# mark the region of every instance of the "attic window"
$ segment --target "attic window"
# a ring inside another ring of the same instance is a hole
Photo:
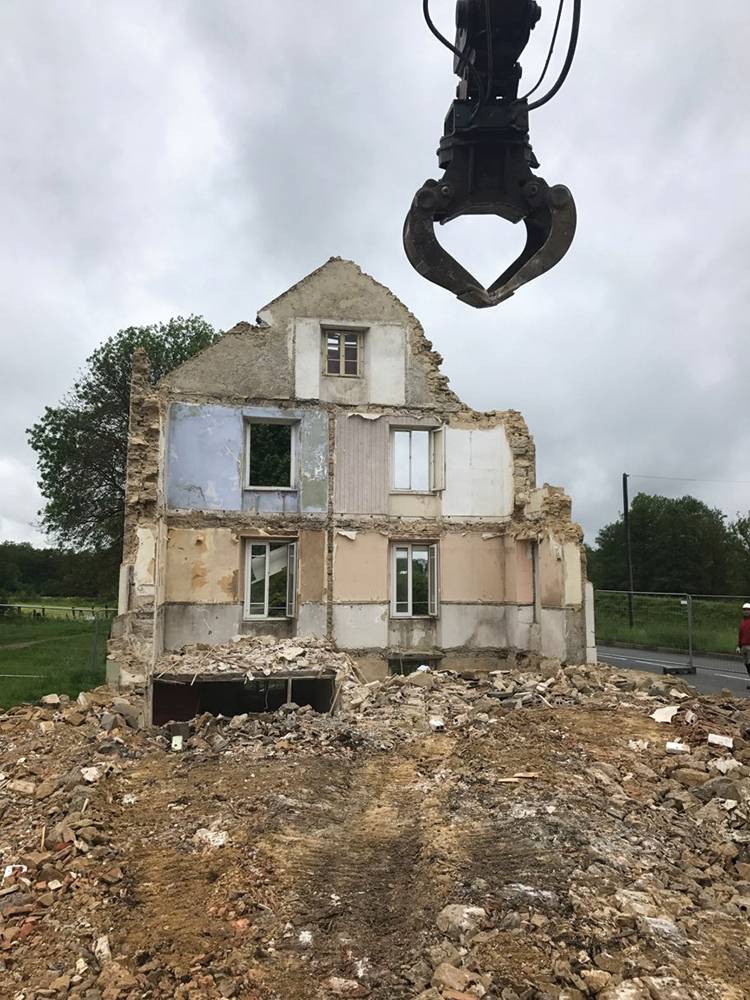
[[[329,329],[323,332],[325,343],[325,374],[332,376],[357,377],[361,375],[362,360],[361,356],[362,336],[361,332]]]

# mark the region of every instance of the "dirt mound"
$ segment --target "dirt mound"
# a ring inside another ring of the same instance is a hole
[[[368,686],[343,668],[345,695],[331,716],[289,705],[277,714],[222,719],[205,716],[192,722],[182,752],[171,752],[169,731],[139,729],[139,706],[102,689],[73,704],[53,697],[47,706],[21,706],[0,717],[0,997],[29,1000],[45,997],[97,1000],[176,997],[182,1000],[326,1000],[338,997],[438,1000],[581,1000],[737,1000],[750,995],[750,741],[750,712],[729,697],[698,697],[685,686],[602,667],[568,667],[546,660],[537,671],[509,669],[475,680],[426,671]]]

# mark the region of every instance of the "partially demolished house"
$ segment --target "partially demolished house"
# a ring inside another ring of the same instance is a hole
[[[109,678],[123,686],[147,682],[161,654],[195,643],[221,644],[239,635],[324,637],[352,655],[365,678],[375,678],[423,664],[463,670],[492,669],[511,650],[525,650],[580,663],[593,657],[593,615],[579,527],[571,521],[571,502],[559,488],[536,486],[534,445],[522,416],[513,411],[477,413],[453,394],[419,322],[393,294],[350,262],[333,258],[260,311],[255,326],[243,322],[153,386],[143,354],[133,358],[125,541],[117,618],[109,651]]]

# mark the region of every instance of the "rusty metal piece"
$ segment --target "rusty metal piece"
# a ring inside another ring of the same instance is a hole
[[[512,296],[519,287],[553,267],[568,251],[576,229],[576,208],[571,192],[563,185],[550,186],[532,171],[539,166],[529,142],[529,105],[526,97],[518,98],[521,69],[517,62],[542,11],[534,0],[460,0],[457,9],[457,34],[454,67],[461,79],[457,97],[450,108],[437,156],[444,173],[441,180],[427,180],[416,194],[404,226],[404,244],[409,261],[421,275],[453,292],[460,300],[478,308],[493,306]],[[444,224],[461,215],[492,214],[513,223],[524,222],[527,232],[526,246],[520,256],[487,289],[440,245],[435,232],[435,223]],[[571,47],[564,71],[566,76],[575,46]],[[575,0],[577,12],[580,16],[580,0]],[[429,25],[428,2],[424,3]],[[577,19],[573,22],[577,41]],[[550,95],[533,105],[545,103]]]

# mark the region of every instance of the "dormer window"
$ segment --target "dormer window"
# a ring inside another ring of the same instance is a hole
[[[329,376],[344,377],[360,377],[362,373],[362,333],[357,331],[332,329],[323,330],[325,353],[325,374]]]

